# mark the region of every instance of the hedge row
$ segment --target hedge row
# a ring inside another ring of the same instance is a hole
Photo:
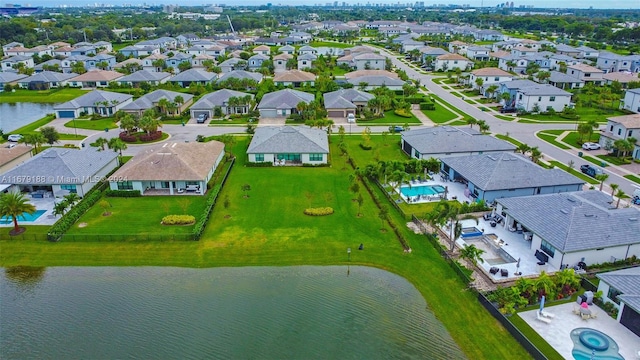
[[[247,162],[246,165],[248,167],[272,167],[274,163],[270,162]]]
[[[321,207],[319,208],[308,208],[304,210],[304,214],[306,215],[315,216],[321,216],[330,215],[334,213],[334,209],[331,207]]]
[[[221,190],[222,184],[217,184],[209,191],[205,205],[205,210],[196,224],[193,230],[193,240],[197,240],[201,237],[214,205],[216,204],[217,196]]]
[[[140,141],[144,142],[148,142],[158,140],[162,138],[162,131],[156,131],[156,132],[149,134],[143,134],[139,136]]]
[[[407,112],[406,111],[401,109],[396,109],[398,110],[394,110],[394,114],[398,116],[406,118],[411,118],[413,115],[411,113]]]
[[[109,189],[104,191],[105,196],[108,197],[121,197],[125,198],[132,197],[140,197],[142,196],[139,190],[113,190]]]
[[[424,102],[420,103],[420,110],[435,110],[435,104],[430,102]]]
[[[195,223],[195,216],[189,215],[168,215],[164,217],[163,217],[161,221],[162,226],[163,225],[189,225]]]
[[[73,226],[78,219],[87,211],[102,197],[102,193],[100,190],[96,190],[87,195],[84,199],[74,206],[61,218],[52,226],[48,234],[49,241],[56,241]]]

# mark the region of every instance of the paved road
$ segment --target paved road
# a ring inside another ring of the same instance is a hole
[[[490,126],[493,133],[505,134],[509,132],[509,136],[529,145],[538,147],[544,155],[546,159],[551,158],[565,164],[572,160],[577,168],[583,164],[592,164],[577,156],[577,151],[572,152],[560,149],[536,137],[535,133],[542,130],[551,129],[562,129],[571,130],[575,129],[575,124],[528,124],[505,121],[494,117],[491,113],[485,112],[453,95],[432,81],[432,76],[421,74],[385,50],[374,48],[391,59],[395,66],[405,71],[410,79],[419,79],[421,84],[425,86],[428,90],[441,98],[456,108],[479,120],[484,120]],[[626,194],[632,194],[635,189],[640,187],[620,175],[628,173],[623,169],[615,169],[607,168],[604,172],[610,175],[605,184],[616,183]]]

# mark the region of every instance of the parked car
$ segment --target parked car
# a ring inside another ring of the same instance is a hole
[[[399,126],[391,126],[390,125],[389,130],[392,133],[401,132],[405,129],[403,127]]]
[[[7,139],[8,141],[13,142],[19,142],[23,137],[22,135],[16,134],[12,134],[7,137]]]
[[[516,113],[517,111],[517,109],[516,108],[512,108],[504,107],[500,109],[501,114],[502,113]]]
[[[347,119],[348,123],[355,123],[356,121],[355,115],[351,113],[349,115],[348,113]]]
[[[601,147],[601,145],[597,143],[590,142],[586,142],[582,144],[582,149],[587,150],[599,150]]]
[[[605,172],[601,169],[590,165],[581,165],[580,170],[585,174],[595,178],[596,176],[604,173]]]
[[[208,114],[204,113],[200,114],[199,114],[197,118],[197,123],[201,124],[205,122],[207,120],[208,116]]]

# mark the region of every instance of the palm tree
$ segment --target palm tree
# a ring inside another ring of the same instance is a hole
[[[169,106],[169,100],[165,98],[163,98],[158,101],[157,105],[160,109],[161,113],[164,113],[166,116],[166,110]]]
[[[489,94],[489,98],[493,98],[495,94],[499,87],[498,86],[498,85],[493,84],[495,85],[491,85],[486,89],[486,93]]]
[[[625,199],[629,198],[629,194],[628,196],[623,190],[619,189],[618,189],[615,195],[618,197],[617,203],[616,204],[616,208],[618,208],[620,203],[621,199]]]
[[[65,201],[69,204],[69,207],[71,207],[81,200],[80,196],[76,193],[70,193],[64,196]]]
[[[530,150],[530,157],[532,161],[533,162],[537,164],[540,160],[542,158],[542,154],[538,147],[536,146],[537,147],[532,147]]]
[[[596,119],[590,119],[585,121],[586,125],[587,123],[591,128],[590,132],[589,130],[588,137],[590,143],[591,139],[591,138],[594,132],[593,130],[596,129],[598,129],[599,125],[599,124]]]
[[[483,133],[485,133],[489,132],[490,128],[490,126],[483,120],[479,120],[481,121],[478,121],[479,130]]]
[[[609,185],[612,191],[611,194],[612,198],[613,197],[616,191],[617,189],[618,191],[619,185],[617,184],[611,184]]]
[[[471,215],[467,214],[469,209],[469,204],[464,204],[452,203],[443,199],[437,205],[432,212],[427,215],[428,222],[434,225],[445,225],[448,221],[449,225],[449,236],[451,243],[451,251],[453,252],[455,245],[455,240],[461,235],[462,229],[461,220],[468,219],[474,219],[478,224],[478,219]]]
[[[554,283],[550,276],[544,271],[542,271],[539,276],[535,281],[535,287],[538,292],[539,299],[542,296],[553,297]]]
[[[184,98],[180,95],[179,95],[174,98],[174,101],[177,105],[179,109],[184,103]]]
[[[472,125],[478,124],[478,120],[474,118],[470,118],[466,119],[467,124],[469,124],[471,129],[474,126]]]
[[[509,92],[505,92],[500,95],[500,99],[505,101],[504,106],[505,107],[509,107],[510,105],[511,96]]]
[[[90,146],[95,147],[100,147],[103,152],[108,142],[107,138],[99,137],[96,141],[90,144]]]
[[[54,216],[63,215],[69,206],[68,202],[65,200],[63,200],[63,201],[55,203],[53,210],[53,214]]]
[[[154,133],[157,131],[158,127],[162,127],[162,124],[156,119],[150,116],[146,115],[147,116],[143,116],[140,120],[139,125],[142,130],[148,134]]]
[[[18,217],[23,215],[24,213],[33,214],[37,211],[33,204],[29,203],[22,193],[18,192],[11,192],[0,195],[0,217],[11,217],[15,227],[10,232],[11,235],[16,235],[25,231],[25,229],[21,229],[18,224]]]
[[[113,137],[115,138],[111,138],[108,142],[108,147],[114,151],[114,152],[118,152],[120,157],[122,156],[122,151],[127,149],[127,144],[119,138],[117,137]]]
[[[524,143],[520,143],[518,146],[517,151],[521,152],[523,155],[530,151],[531,149],[532,148],[528,145]]]
[[[135,120],[132,115],[128,114],[127,113],[120,121],[120,128],[126,131],[127,134],[129,134],[135,129],[137,125]]]
[[[597,174],[595,177],[596,180],[600,181],[600,186],[599,190],[602,191],[604,182],[609,176],[610,175],[606,174],[602,173],[604,174]]]
[[[463,247],[460,252],[460,256],[472,262],[474,264],[472,265],[477,265],[478,261],[484,263],[484,261],[481,256],[485,251],[476,247],[476,246],[472,244]]]

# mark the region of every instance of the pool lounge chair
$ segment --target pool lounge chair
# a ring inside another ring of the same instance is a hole
[[[537,320],[538,320],[545,323],[550,324],[551,322],[552,321],[548,318],[542,316],[540,311],[536,311],[536,316]]]

